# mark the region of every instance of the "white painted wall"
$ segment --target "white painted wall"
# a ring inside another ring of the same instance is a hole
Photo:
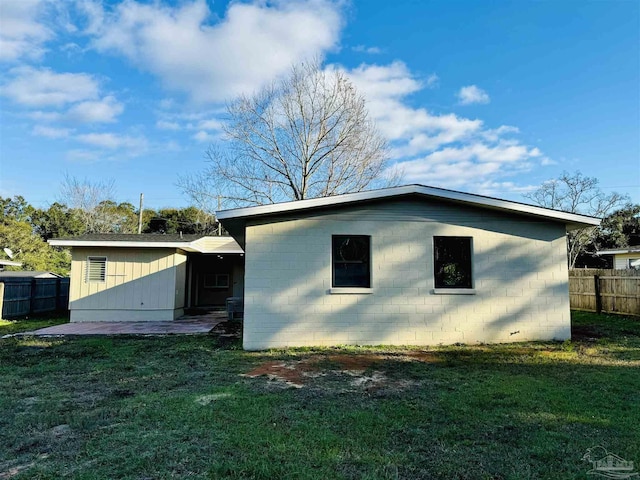
[[[149,321],[172,320],[181,315],[183,311],[186,263],[186,255],[179,253],[174,249],[154,248],[100,248],[74,247],[72,253],[70,300],[71,321],[77,322],[88,321]],[[107,256],[106,282],[85,282],[86,261],[88,256]]]
[[[244,349],[254,350],[275,347],[347,344],[433,345],[440,344],[562,339],[570,338],[570,322],[565,227],[560,223],[540,222],[496,212],[442,203],[407,200],[324,213],[304,218],[281,218],[270,223],[248,225],[246,234]],[[372,288],[370,294],[331,294],[331,236],[335,234],[370,235],[372,248]],[[475,295],[434,295],[432,238],[437,235],[473,237],[473,262]]]

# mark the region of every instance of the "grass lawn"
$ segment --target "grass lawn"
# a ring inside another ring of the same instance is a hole
[[[28,331],[31,331],[44,328],[51,326],[69,322],[68,316],[62,316],[54,314],[49,316],[39,318],[23,320],[8,320],[0,319],[0,337],[5,335]]]
[[[585,479],[590,466],[580,459],[589,447],[600,445],[640,467],[640,319],[574,312],[574,341],[562,343],[542,342],[492,346],[458,346],[427,349],[373,348],[295,349],[255,353],[239,351],[238,345],[220,345],[214,336],[59,339],[9,338],[0,341],[0,479],[111,479],[217,478],[302,479]]]

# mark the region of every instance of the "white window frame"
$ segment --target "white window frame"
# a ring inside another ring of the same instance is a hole
[[[209,289],[220,289],[218,290],[227,289],[230,287],[230,274],[208,273],[210,274],[204,274],[203,283],[204,288]],[[219,279],[226,278],[226,285],[219,285]],[[209,278],[213,277],[214,281],[213,285],[208,282],[208,276]]]
[[[106,283],[108,258],[105,256],[88,256],[86,261],[85,278],[85,283]],[[100,279],[90,278],[91,270],[91,265],[93,261],[103,261],[104,266],[102,270],[102,278]]]

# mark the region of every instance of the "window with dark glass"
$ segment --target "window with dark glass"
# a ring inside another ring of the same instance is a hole
[[[469,237],[434,237],[434,262],[435,284],[435,288],[472,288],[472,267],[471,263],[472,251],[472,239]]]
[[[216,288],[221,289],[229,287],[229,274],[205,274],[204,279],[204,288],[212,288],[212,289]]]
[[[332,238],[332,269],[333,273],[332,284],[333,287],[353,287],[370,288],[371,284],[370,265],[370,237],[358,235],[334,235]]]

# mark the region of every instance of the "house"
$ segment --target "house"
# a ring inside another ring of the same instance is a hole
[[[245,252],[243,347],[249,351],[277,347],[347,344],[421,345],[563,339],[570,339],[570,323],[566,231],[600,224],[598,219],[504,200],[419,185],[410,185],[338,196],[221,211],[217,217]]]
[[[206,307],[223,305],[228,297],[242,297],[243,287],[243,251],[232,238],[199,235],[123,234],[100,234],[48,240],[51,245],[61,247],[72,247],[71,281],[69,300],[70,318],[72,322],[107,321],[162,321],[173,320],[184,314],[185,308]]]
[[[640,270],[640,245],[635,247],[632,247],[599,251],[595,254],[600,256],[609,255],[613,255],[613,268],[619,270],[631,269]]]

